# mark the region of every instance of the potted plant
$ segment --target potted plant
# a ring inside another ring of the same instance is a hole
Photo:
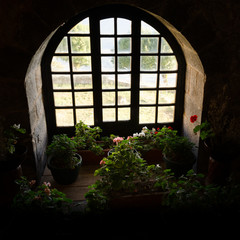
[[[21,163],[25,160],[27,152],[27,147],[21,143],[22,137],[26,132],[26,130],[20,127],[20,124],[14,124],[9,127],[5,129],[2,122],[0,124],[0,185],[1,189],[0,198],[0,203],[6,204],[11,202],[14,196],[18,190],[18,186],[15,184],[15,180],[21,176],[22,176],[22,170]]]
[[[140,157],[134,150],[131,144],[121,140],[115,147],[114,152],[100,162],[101,167],[95,171],[95,176],[99,176],[102,178],[96,181],[96,183],[89,187],[92,189],[84,196],[87,200],[89,208],[96,210],[104,210],[108,207],[113,208],[131,208],[138,207],[142,208],[147,207],[151,207],[155,204],[160,207],[161,203],[161,200],[166,193],[165,188],[167,179],[171,177],[171,175],[168,170],[164,170],[158,165],[148,165],[145,160]]]
[[[180,176],[185,173],[189,170],[193,168],[192,167],[195,161],[195,157],[192,151],[194,146],[195,145],[191,142],[190,142],[188,138],[183,136],[179,136],[174,134],[175,135],[169,135],[165,137],[161,140],[161,144],[163,145],[163,150],[164,160],[167,168],[171,169],[174,172],[175,176]]]
[[[65,194],[59,191],[55,188],[51,188],[51,184],[48,182],[44,182],[40,185],[36,185],[36,180],[28,181],[26,177],[22,176],[22,177],[16,180],[16,182],[19,186],[19,191],[14,197],[12,206],[17,212],[24,213],[29,213],[33,214],[38,213],[40,214],[45,213],[50,214],[59,212],[63,211],[64,204],[73,202],[72,200],[67,198]]]
[[[102,131],[102,130],[99,126],[91,127],[85,124],[81,121],[75,125],[75,135],[74,140],[76,140],[78,153],[82,156],[84,164],[89,165],[94,164],[98,164],[101,159],[106,156],[107,156],[107,152],[108,152],[112,145],[112,138],[105,136],[107,137],[101,137],[100,135]]]
[[[51,171],[53,177],[56,181],[57,182],[61,184],[69,184],[75,181],[78,175],[82,162],[82,157],[77,153],[77,144],[74,140],[74,139],[69,138],[66,134],[61,134],[59,135],[54,135],[51,143],[47,148],[48,161],[47,165],[48,167]]]

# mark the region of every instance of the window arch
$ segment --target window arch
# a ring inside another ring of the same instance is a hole
[[[126,135],[140,130],[141,126],[158,127],[168,124],[181,131],[182,122],[185,73],[185,61],[180,47],[172,35],[161,22],[148,13],[140,9],[124,5],[111,5],[90,10],[75,17],[60,27],[50,41],[42,59],[42,68],[44,99],[48,129],[50,136],[58,132],[73,133],[75,124],[82,119],[86,124],[102,126],[105,134],[112,133]]]

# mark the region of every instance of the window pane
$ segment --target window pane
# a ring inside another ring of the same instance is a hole
[[[140,91],[140,95],[139,98],[140,104],[156,104],[156,91]]]
[[[102,89],[115,89],[115,75],[111,74],[104,74],[106,75],[102,75]]]
[[[70,38],[71,46],[71,52],[74,53],[88,53],[92,52],[90,50],[90,37],[72,37]]]
[[[130,108],[118,108],[118,120],[121,121],[125,121],[130,120]]]
[[[101,68],[103,72],[109,72],[107,71],[111,72],[115,71],[115,58],[113,57],[101,57]]]
[[[147,38],[145,37],[143,38],[142,36],[141,41],[141,53],[158,53],[158,45],[159,39],[157,38],[149,38],[151,37]]]
[[[131,21],[126,19],[121,18],[117,18],[117,34],[131,34]]]
[[[91,71],[91,57],[89,56],[79,56],[77,57],[72,57],[73,67],[73,71]]]
[[[94,125],[94,109],[92,108],[86,108],[82,109],[76,109],[76,118],[77,122],[83,121],[85,124],[90,125]]]
[[[156,71],[157,69],[158,57],[156,56],[141,56],[140,61],[140,70],[143,71]]]
[[[175,103],[176,93],[176,91],[174,90],[162,90],[164,91],[159,91],[159,95],[158,102],[160,104],[171,103]]]
[[[127,89],[131,88],[131,75],[129,74],[119,74],[118,77],[118,89]]]
[[[114,53],[115,51],[115,47],[113,46],[115,46],[114,42],[114,38],[101,38],[101,52],[102,54],[107,53]]]
[[[117,38],[118,46],[118,53],[131,53],[131,38]]]
[[[58,72],[65,71],[70,71],[69,64],[69,57],[67,56],[58,56],[60,57],[54,56],[52,59],[51,65],[51,69],[54,73],[54,71]]]
[[[53,74],[52,77],[53,89],[71,89],[71,84],[70,75],[59,75]]]
[[[131,69],[131,57],[129,56],[120,56],[122,57],[118,57],[118,71],[130,71]]]
[[[115,108],[104,108],[102,109],[103,113],[103,120],[104,122],[111,121],[116,121],[116,112]]]
[[[178,74],[174,73],[169,74],[171,73],[167,74],[160,74],[160,82],[159,87],[176,87],[177,79],[177,75]]]
[[[89,18],[86,18],[80,22],[72,28],[69,32],[70,33],[83,33],[87,34],[90,33],[89,26]]]
[[[165,39],[165,38],[162,37],[161,40],[161,53],[173,53],[172,49],[168,43]]]
[[[100,20],[100,34],[114,34],[114,18],[110,18],[106,19]]]
[[[150,34],[153,35],[157,35],[160,33],[154,29],[156,28],[154,28],[145,22],[143,21],[141,21],[141,34],[150,35]]]
[[[175,107],[173,106],[166,106],[162,107],[158,107],[158,123],[167,123],[174,122],[174,115]]]
[[[70,92],[55,92],[53,93],[54,95],[54,102],[55,106],[72,106],[72,93]]]
[[[102,92],[102,102],[103,106],[106,106],[115,105],[115,92]]]
[[[89,106],[93,105],[93,92],[89,92],[91,91],[87,92],[75,92],[75,102],[76,106],[87,106],[91,105]]]
[[[161,56],[160,63],[160,70],[166,71],[171,70],[177,70],[178,68],[178,64],[175,56]]]
[[[73,115],[73,110],[71,109],[55,109],[56,119],[56,123],[57,127],[72,126],[74,126]]]
[[[92,89],[92,75],[90,74],[82,74],[76,75],[77,74],[73,75],[74,85],[74,89]]]
[[[155,123],[155,119],[156,109],[155,107],[140,107],[139,110],[139,122],[140,124],[147,123]]]
[[[130,105],[131,103],[131,95],[130,91],[119,91],[118,94],[118,105]]]
[[[157,82],[157,74],[140,74],[140,88],[156,88]]]
[[[66,38],[65,36],[59,44],[55,52],[56,53],[68,53],[67,36]]]

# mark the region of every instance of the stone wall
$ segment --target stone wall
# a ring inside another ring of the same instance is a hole
[[[240,82],[240,70],[239,66],[240,58],[240,20],[239,16],[240,2],[233,0],[154,0],[150,2],[146,0],[128,0],[123,1],[105,0],[94,1],[62,0],[13,0],[11,1],[1,1],[0,10],[1,32],[0,45],[0,115],[5,117],[10,122],[20,123],[30,132],[36,134],[32,142],[37,142],[41,137],[42,147],[46,144],[46,134],[40,135],[45,132],[45,124],[40,125],[29,118],[29,110],[33,111],[32,100],[40,110],[34,110],[38,115],[38,119],[44,118],[44,113],[41,109],[40,86],[38,80],[39,69],[36,69],[36,76],[26,76],[31,60],[47,37],[59,26],[76,14],[99,5],[109,3],[127,3],[150,11],[171,23],[188,41],[193,46],[189,49],[187,43],[182,44],[186,47],[185,56],[198,53],[195,60],[189,61],[186,88],[184,122],[185,126],[189,125],[188,119],[191,114],[201,115],[201,100],[193,102],[191,96],[195,95],[197,100],[202,94],[203,85],[206,79],[204,91],[203,119],[208,118],[217,132],[221,135],[223,140],[235,148],[240,145],[239,141],[240,129],[240,100],[239,96]],[[36,86],[32,86],[33,91],[37,94],[27,99],[23,83],[30,77],[36,79]],[[200,66],[198,56],[202,63],[206,76],[199,70]],[[34,156],[40,159],[35,162],[42,161],[40,156]],[[191,135],[189,130],[185,134]],[[33,61],[30,66],[34,67]],[[238,158],[235,153],[234,158]],[[190,110],[194,109],[194,113]]]

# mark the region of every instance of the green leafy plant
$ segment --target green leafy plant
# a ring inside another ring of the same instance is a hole
[[[114,152],[100,162],[101,167],[95,171],[95,176],[99,176],[102,178],[96,181],[96,183],[90,186],[90,190],[85,196],[88,202],[89,207],[100,210],[105,209],[109,200],[115,197],[126,194],[135,194],[147,192],[163,191],[166,184],[162,183],[167,180],[171,175],[168,171],[163,170],[159,165],[148,165],[145,160],[141,158],[132,145],[127,142],[123,141],[119,141],[115,148]]]
[[[75,155],[75,154],[77,150],[77,144],[75,140],[70,138],[65,134],[61,134],[59,135],[54,135],[51,143],[47,148],[47,154],[48,156],[52,155],[52,160],[51,164],[58,168],[68,168],[73,169],[79,161],[79,160]]]
[[[112,143],[112,138],[110,137],[101,137],[100,135],[102,131],[101,127],[95,126],[97,127],[91,127],[85,124],[83,124],[85,123],[81,121],[75,125],[75,135],[74,139],[77,143],[77,148],[80,150],[90,150],[99,155],[103,154],[103,148],[109,148]]]
[[[212,127],[211,126],[211,125],[207,120],[202,123],[194,127],[193,131],[195,134],[200,131],[200,137],[203,141],[207,139],[211,138],[215,136],[215,134]],[[198,116],[196,115],[194,115],[190,117],[190,122],[193,123],[196,121],[197,121]]]
[[[25,129],[20,127],[20,124],[14,124],[7,129],[4,129],[1,125],[0,130],[0,159],[2,160],[6,159],[7,154],[12,154],[14,153],[16,148],[16,144],[17,144],[19,139],[21,136],[22,135],[26,133],[26,131]]]
[[[26,177],[23,176],[15,182],[19,185],[20,189],[18,193],[16,195],[13,200],[13,208],[22,211],[20,210],[27,211],[47,211],[51,210],[56,211],[60,210],[63,206],[63,204],[72,202],[72,200],[67,198],[65,194],[59,191],[55,188],[51,188],[51,184],[49,182],[45,182],[42,184],[38,186],[36,186],[36,181],[34,180],[28,181]]]

